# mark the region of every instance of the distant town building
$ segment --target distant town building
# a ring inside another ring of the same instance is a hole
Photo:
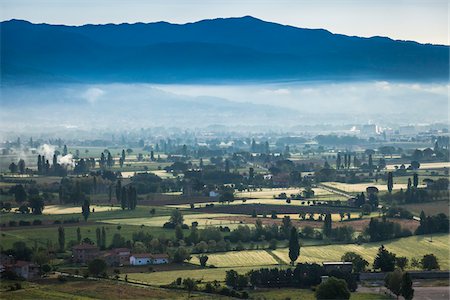
[[[72,260],[76,263],[87,263],[91,261],[99,256],[99,250],[97,246],[85,243],[78,245],[72,247]]]
[[[22,277],[28,280],[37,277],[39,273],[39,266],[27,261],[16,261],[14,264],[5,266],[5,269],[13,272],[18,276]]]
[[[130,261],[131,251],[127,248],[118,248],[107,251],[105,251],[101,256],[102,259],[110,266],[119,266],[128,265]]]

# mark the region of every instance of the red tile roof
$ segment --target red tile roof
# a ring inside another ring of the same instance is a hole
[[[134,257],[137,258],[152,258],[152,254],[148,253],[138,253],[130,255]]]

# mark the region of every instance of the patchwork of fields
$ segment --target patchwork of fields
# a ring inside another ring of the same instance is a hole
[[[352,251],[359,254],[372,264],[377,251],[382,243],[388,250],[394,253],[398,256],[404,256],[410,259],[414,257],[420,259],[423,255],[433,253],[438,259],[442,270],[448,270],[449,266],[450,236],[447,234],[434,235],[431,243],[429,236],[413,236],[396,240],[365,244],[361,245],[353,244],[303,247],[301,253],[298,262],[314,262],[319,263],[325,261],[339,261],[341,257],[345,252]],[[288,249],[280,249],[272,252],[279,258],[289,264]]]

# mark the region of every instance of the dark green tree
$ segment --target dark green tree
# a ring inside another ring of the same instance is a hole
[[[206,262],[208,261],[208,256],[206,255],[202,255],[198,256],[199,261],[201,266],[204,267],[206,266]]]
[[[118,180],[116,184],[116,200],[117,202],[121,201],[121,195],[122,189],[121,180]]]
[[[77,243],[80,244],[82,239],[80,227],[77,227]]]
[[[388,273],[385,278],[385,285],[392,293],[396,295],[397,299],[401,293],[402,280],[403,274],[401,270],[397,269],[392,272]]]
[[[175,230],[175,236],[177,240],[182,240],[184,238],[183,229],[182,230],[181,225],[177,224],[179,225],[176,225]]]
[[[417,188],[419,183],[419,181],[418,174],[416,173],[414,173],[413,178],[413,184],[414,188]]]
[[[365,271],[365,269],[369,266],[369,262],[365,260],[362,256],[354,252],[347,252],[341,257],[341,261],[350,262],[352,262],[353,267],[353,271],[357,273]]]
[[[330,237],[332,232],[332,218],[330,213],[327,213],[324,220],[323,229],[323,234],[328,237]]]
[[[414,290],[412,287],[412,283],[413,285],[410,275],[408,274],[410,273],[404,272],[402,277],[401,290],[401,294],[405,299],[406,300],[412,300],[414,295]]]
[[[393,174],[392,172],[388,172],[387,185],[387,186],[389,193],[392,193],[393,187]]]
[[[420,262],[423,269],[426,270],[435,270],[440,268],[437,257],[433,254],[427,254],[425,255],[424,255]]]
[[[289,257],[291,261],[291,265],[294,265],[295,262],[298,258],[300,254],[300,244],[298,238],[298,233],[296,228],[294,227],[292,227],[290,232],[289,247]]]
[[[98,276],[101,274],[105,273],[107,269],[107,265],[105,261],[101,259],[97,258],[88,263],[88,272],[94,276]]]
[[[90,203],[89,199],[85,199],[82,206],[82,214],[85,220],[86,222],[90,214]]]
[[[58,237],[59,251],[62,252],[64,251],[65,247],[65,232],[63,227],[61,226],[59,226],[58,229]]]
[[[317,287],[316,292],[316,299],[349,299],[351,294],[348,288],[345,280],[336,278],[334,277],[330,277],[324,281]]]
[[[194,279],[190,278],[187,278],[183,280],[183,284],[184,288],[188,291],[188,298],[190,298],[191,293],[196,287],[196,281]]]
[[[33,214],[37,215],[41,215],[44,208],[44,201],[42,197],[40,195],[36,194],[31,196],[30,197],[29,202],[29,206],[31,209]]]
[[[375,269],[379,269],[383,272],[391,272],[395,269],[396,259],[396,254],[392,253],[385,249],[384,245],[381,245],[376,256],[373,264],[374,268]]]
[[[175,226],[178,225],[182,226],[184,221],[183,215],[182,214],[180,210],[176,209],[172,211],[171,216],[169,222],[175,225]]]
[[[21,203],[23,203],[27,198],[27,194],[23,186],[24,185],[19,184],[14,187],[14,193],[15,201],[20,204]]]

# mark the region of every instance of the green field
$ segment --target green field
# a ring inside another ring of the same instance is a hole
[[[17,241],[25,241],[30,247],[34,246],[35,242],[40,246],[46,246],[48,241],[56,246],[58,242],[58,226],[51,227],[35,228],[31,227],[25,227],[12,230],[1,231],[1,246],[5,249],[11,248],[12,244]],[[82,238],[88,237],[95,242],[96,240],[96,228],[100,227],[105,227],[107,237],[106,240],[108,246],[111,242],[112,238],[115,233],[119,233],[126,239],[132,239],[133,232],[143,231],[152,235],[155,236],[165,235],[166,237],[170,237],[174,236],[174,230],[164,229],[161,227],[144,227],[128,225],[121,225],[121,230],[117,229],[117,225],[98,224],[92,225],[87,225],[83,226],[83,222],[79,224],[81,232]],[[66,244],[70,241],[76,241],[77,239],[76,230],[79,225],[71,226],[66,226],[62,225],[65,229],[65,238]]]

